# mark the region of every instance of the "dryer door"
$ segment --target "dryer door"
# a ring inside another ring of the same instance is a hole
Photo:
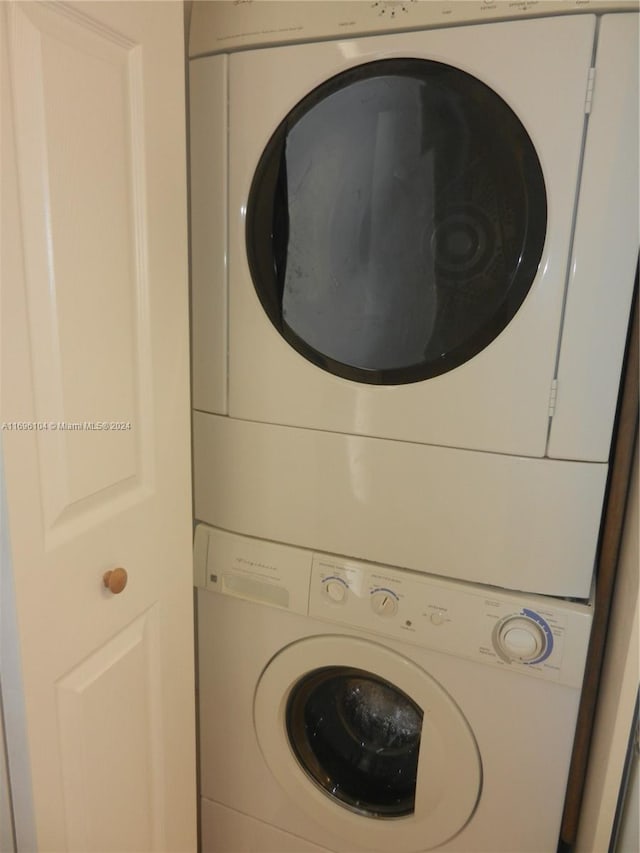
[[[585,121],[585,94],[593,48],[595,17],[583,14],[246,51],[229,56],[228,309],[228,411],[231,418],[518,455],[544,456]],[[195,296],[224,284],[224,275],[194,281]],[[196,357],[207,370],[207,351],[196,337]],[[197,172],[198,184],[207,178],[209,166]],[[224,313],[209,317],[211,331]],[[195,399],[196,408],[206,409],[207,401]]]
[[[251,188],[247,212],[247,251],[254,287],[276,330],[301,354],[327,371],[362,383],[403,384],[443,374],[472,358],[501,332],[519,309],[536,275],[546,234],[546,192],[541,166],[530,137],[515,113],[498,94],[472,75],[439,61],[401,58],[370,62],[348,70],[320,85],[289,112],[271,138],[259,162]]]
[[[373,850],[413,851],[434,848],[457,834],[471,817],[480,795],[481,765],[476,741],[461,710],[439,684],[415,664],[383,646],[348,636],[317,636],[294,643],[275,656],[262,674],[255,694],[254,719],[258,741],[268,767],[293,800],[319,822],[331,827],[345,842]]]

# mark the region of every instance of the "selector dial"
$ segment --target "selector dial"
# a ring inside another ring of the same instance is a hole
[[[500,624],[495,639],[497,650],[504,657],[511,661],[531,662],[542,657],[546,651],[547,640],[544,628],[537,622],[525,616],[513,616],[507,618]]]
[[[332,577],[325,579],[323,586],[325,596],[332,602],[336,604],[340,604],[345,602],[348,592],[348,587],[343,579],[336,577]]]
[[[372,590],[370,601],[372,609],[379,616],[387,617],[395,615],[398,609],[398,600],[396,595],[389,590],[383,589]]]

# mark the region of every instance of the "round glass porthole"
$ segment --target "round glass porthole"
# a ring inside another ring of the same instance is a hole
[[[298,761],[307,775],[331,797],[352,811],[375,817],[398,817],[411,814],[414,809],[423,713],[416,703],[399,689],[383,679],[365,671],[343,667],[328,667],[314,672],[299,681],[290,694],[287,705],[286,722],[289,739]]]
[[[277,652],[261,672],[254,695],[254,722],[256,738],[266,765],[285,792],[292,809],[298,808],[337,839],[334,849],[361,849],[410,853],[436,848],[461,831],[474,814],[482,790],[482,765],[475,737],[463,710],[435,679],[411,659],[380,644],[354,636],[323,634],[294,641]]]
[[[530,137],[514,112],[493,90],[469,74],[442,63],[416,59],[389,59],[358,66],[331,78],[299,102],[275,130],[258,164],[247,201],[246,236],[249,267],[258,297],[275,328],[305,358],[336,375],[365,383],[398,384],[419,381],[453,370],[480,352],[505,328],[521,306],[535,278],[546,236],[547,202],[542,169]]]

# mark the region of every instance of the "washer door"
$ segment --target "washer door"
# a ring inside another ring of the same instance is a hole
[[[306,358],[334,374],[365,383],[402,384],[440,375],[472,358],[498,335],[517,312],[534,280],[545,241],[547,207],[543,173],[532,142],[516,114],[491,88],[464,71],[434,60],[398,58],[366,63],[335,76],[309,94],[283,120],[266,147],[253,180],[247,211],[247,253],[254,285],[267,314],[282,336]]]
[[[288,646],[271,660],[260,678],[254,699],[254,721],[258,742],[268,767],[293,800],[308,814],[350,844],[373,850],[416,851],[434,848],[457,834],[472,816],[481,791],[481,764],[476,741],[462,712],[442,687],[416,664],[381,645],[348,636],[324,636],[305,639]]]

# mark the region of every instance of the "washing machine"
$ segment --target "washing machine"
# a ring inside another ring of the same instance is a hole
[[[339,853],[445,851],[460,853],[539,853],[556,849],[591,621],[591,606],[534,596],[525,596],[249,538],[199,524],[194,540],[198,598],[201,829],[203,853]]]
[[[190,46],[195,501],[198,518],[238,532],[406,566],[411,569],[538,593],[586,597],[589,593],[638,248],[637,103],[637,6],[632,3],[493,3],[481,2],[301,3],[195,3]],[[218,474],[219,455],[230,478]],[[450,537],[465,530],[456,546]]]

